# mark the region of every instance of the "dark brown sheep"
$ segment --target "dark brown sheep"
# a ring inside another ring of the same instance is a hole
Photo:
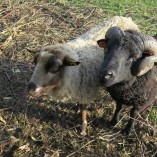
[[[106,54],[104,58],[100,72],[100,80],[101,84],[105,86],[107,90],[116,102],[116,108],[115,113],[111,121],[111,125],[115,125],[119,119],[119,113],[122,108],[122,105],[131,105],[132,107],[130,114],[130,119],[122,132],[125,134],[129,134],[131,129],[133,125],[134,119],[137,119],[138,113],[142,113],[147,108],[155,103],[157,99],[157,67],[154,66],[154,63],[157,62],[157,41],[153,37],[134,31],[129,30],[127,31],[123,31],[117,27],[111,27],[107,32],[105,38],[98,41],[99,46],[105,48]]]

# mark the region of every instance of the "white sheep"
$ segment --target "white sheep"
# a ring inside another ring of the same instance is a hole
[[[99,72],[104,56],[104,51],[97,46],[97,40],[104,38],[106,32],[109,28],[113,26],[117,26],[124,30],[128,29],[139,30],[136,24],[129,18],[116,16],[112,18],[101,23],[95,27],[91,29],[81,36],[69,42],[50,46],[46,46],[39,50],[28,50],[32,52],[37,52],[37,55],[35,57],[35,62],[36,66],[33,74],[28,86],[28,90],[30,94],[34,96],[38,96],[44,94],[49,94],[53,96],[55,100],[63,100],[64,97],[65,99],[74,102],[76,101],[84,105],[82,115],[83,124],[82,125],[82,130],[81,134],[86,136],[86,129],[87,123],[86,116],[87,112],[86,106],[97,98],[100,89],[99,80]]]

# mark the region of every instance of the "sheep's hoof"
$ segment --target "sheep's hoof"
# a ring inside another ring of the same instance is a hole
[[[86,136],[88,134],[84,131],[83,130],[80,134],[83,136]]]

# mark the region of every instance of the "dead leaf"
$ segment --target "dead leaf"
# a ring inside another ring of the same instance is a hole
[[[27,143],[27,144],[19,147],[20,150],[26,150],[26,152],[30,151],[29,143]]]

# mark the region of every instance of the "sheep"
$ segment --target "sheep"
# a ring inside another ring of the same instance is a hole
[[[157,41],[153,37],[138,32],[134,30],[126,30],[124,31],[120,28],[115,26],[111,28],[106,32],[105,39],[101,39],[97,41],[98,45],[106,51],[106,54],[102,63],[99,76],[101,85],[106,87],[106,90],[110,93],[111,97],[115,100],[116,104],[116,109],[113,117],[110,123],[110,127],[116,125],[119,120],[119,114],[122,108],[122,105],[132,106],[130,114],[130,118],[127,124],[124,129],[121,130],[124,135],[129,135],[130,132],[134,123],[134,119],[138,118],[138,113],[141,113],[147,109],[147,108],[155,103],[157,99],[157,67],[153,65],[157,60]]]
[[[39,96],[44,94],[48,94],[54,97],[54,100],[67,100],[73,102],[78,102],[83,104],[82,119],[83,123],[82,124],[82,130],[81,135],[86,135],[87,119],[86,121],[87,109],[87,105],[96,99],[97,99],[99,91],[101,90],[99,82],[99,72],[100,68],[103,58],[104,53],[102,49],[98,47],[96,41],[100,38],[102,38],[104,34],[110,27],[115,26],[119,26],[122,30],[128,29],[139,30],[137,25],[133,22],[131,18],[130,18],[116,16],[106,21],[101,23],[95,27],[91,29],[81,36],[71,41],[54,45],[46,46],[40,49],[33,49],[35,50],[27,49],[31,52],[36,53],[34,60],[35,64],[35,69],[33,74],[30,80],[28,85],[28,89],[29,93],[33,96]]]

